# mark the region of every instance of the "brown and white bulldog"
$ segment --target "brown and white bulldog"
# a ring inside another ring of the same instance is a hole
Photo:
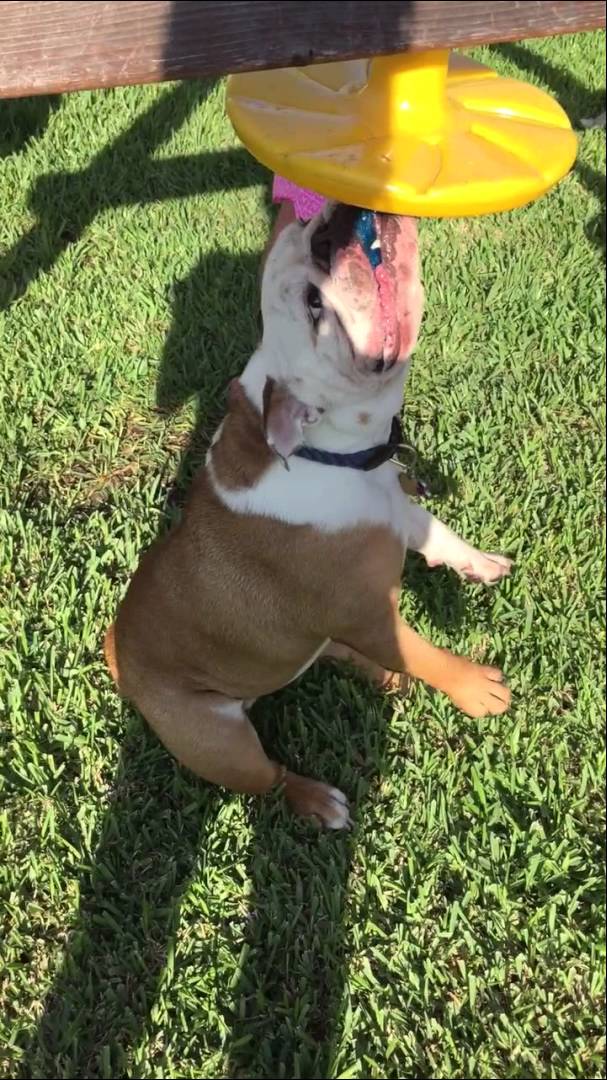
[[[409,219],[376,214],[372,261],[356,230],[357,210],[331,204],[305,227],[295,222],[281,233],[267,260],[262,281],[263,340],[239,379],[231,384],[227,414],[217,430],[181,523],[144,555],[106,639],[106,660],[122,694],[134,703],[169,750],[200,777],[238,792],[262,794],[280,783],[293,810],[315,817],[331,828],[343,827],[350,821],[345,795],[321,782],[298,776],[267,757],[246,712],[253,700],[289,684],[321,655],[353,660],[380,684],[391,685],[408,675],[426,681],[471,716],[503,713],[510,699],[501,672],[433,646],[402,621],[397,607],[406,548],[423,553],[429,565],[444,563],[471,579],[494,583],[510,571],[510,560],[476,550],[402,492],[397,466],[390,459],[394,417],[400,412],[405,378],[421,320],[422,304],[415,223]]]

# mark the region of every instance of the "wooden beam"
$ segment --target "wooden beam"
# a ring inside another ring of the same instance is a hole
[[[600,0],[493,2],[470,0],[370,0],[366,2],[319,0],[265,0],[206,2],[195,0],[146,0],[31,2],[0,0],[0,98],[220,75],[225,73],[333,60],[442,46],[465,46],[592,29],[605,26],[605,4]]]

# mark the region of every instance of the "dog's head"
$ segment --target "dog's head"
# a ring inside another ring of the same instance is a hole
[[[342,204],[330,204],[306,226],[295,223],[282,231],[267,260],[262,283],[262,307],[265,345],[280,359],[280,379],[304,401],[322,409],[373,397],[386,382],[399,376],[416,343],[423,307],[423,292],[420,281],[416,224],[409,218],[385,214],[367,215],[366,221],[372,232],[371,239],[360,234],[361,211]]]

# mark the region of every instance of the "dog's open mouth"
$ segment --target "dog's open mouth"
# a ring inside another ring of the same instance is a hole
[[[421,319],[423,294],[420,282],[416,223],[411,218],[372,212],[338,203],[321,217],[311,236],[310,251],[314,265],[326,275],[322,290],[338,315],[352,345],[355,355],[367,370],[378,372],[390,370],[397,362],[407,360],[415,344]]]

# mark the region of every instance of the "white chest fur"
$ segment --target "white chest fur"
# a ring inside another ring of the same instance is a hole
[[[279,460],[262,477],[254,487],[237,491],[227,490],[216,480],[211,459],[207,465],[215,491],[223,503],[236,513],[259,515],[296,525],[311,525],[329,534],[363,525],[383,525],[390,528],[406,545],[408,501],[400,486],[396,467],[389,462],[369,472],[316,463],[291,456],[288,471]]]

